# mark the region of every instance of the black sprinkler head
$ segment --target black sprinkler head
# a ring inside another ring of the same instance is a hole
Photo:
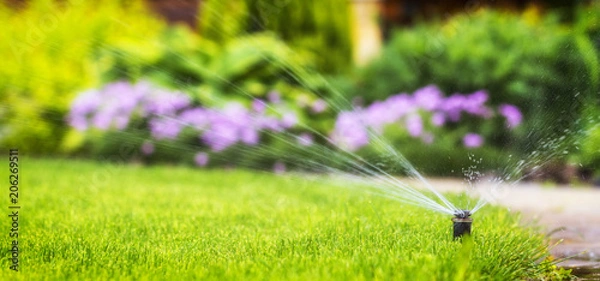
[[[458,218],[465,219],[471,216],[471,212],[468,210],[459,210],[454,213],[455,217]]]
[[[452,218],[453,224],[453,236],[455,240],[462,237],[464,235],[470,235],[471,233],[471,227],[473,220],[473,219],[469,217],[471,216],[471,212],[468,210],[461,210],[454,213],[455,217]]]

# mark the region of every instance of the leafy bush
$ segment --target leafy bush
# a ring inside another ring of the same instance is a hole
[[[310,71],[313,66],[311,61],[294,53],[286,44],[267,34],[259,34],[232,39],[222,45],[200,38],[182,27],[165,31],[160,37],[161,44],[155,45],[152,54],[145,56],[136,49],[119,46],[108,47],[103,50],[100,60],[104,62],[102,70],[106,82],[121,80],[135,81],[141,79],[148,79],[165,87],[184,90],[204,104],[216,105],[232,100],[246,101],[255,98],[265,98],[273,91],[278,91],[285,101],[310,103],[315,101],[319,96],[327,97],[331,95],[330,90],[319,76]]]
[[[422,24],[408,30],[398,30],[379,58],[360,71],[352,78],[357,80],[349,90],[351,96],[361,97],[368,103],[385,98],[394,93],[414,90],[429,84],[436,84],[445,92],[471,92],[484,88],[490,95],[490,104],[496,106],[505,103],[515,104],[523,110],[524,124],[515,134],[514,147],[525,148],[547,136],[563,134],[565,129],[571,128],[581,111],[582,97],[595,97],[597,81],[590,66],[595,64],[581,47],[586,45],[584,39],[578,39],[550,15],[542,18],[534,16],[522,16],[483,10],[472,14],[459,15],[444,23]],[[501,145],[507,139],[500,139],[492,144]],[[577,39],[585,43],[577,45]]]
[[[600,176],[600,106],[596,105],[596,106],[591,105],[587,107],[586,113],[582,119],[584,126],[583,133],[580,142],[580,150],[577,156],[578,160],[584,165],[591,168],[592,172]]]
[[[307,51],[311,56],[311,60],[316,62],[319,72],[330,73],[342,73],[349,67],[352,60],[352,48],[350,24],[350,6],[346,0],[296,0],[276,1],[254,0],[236,0],[234,1],[206,1],[202,6],[199,25],[202,36],[217,42],[226,42],[230,39],[245,35],[247,33],[266,31],[272,32],[296,49]]]
[[[0,73],[0,123],[0,145],[5,146],[18,147],[29,153],[51,153],[59,151],[63,137],[68,131],[62,120],[76,91],[99,84],[92,55],[108,45],[129,45],[135,48],[142,42],[152,42],[165,26],[162,22],[149,16],[139,1],[127,1],[126,5],[118,1],[59,1],[36,0],[28,2],[25,8],[15,10],[4,3],[0,4],[0,24],[3,30],[0,34],[0,53],[4,55]]]

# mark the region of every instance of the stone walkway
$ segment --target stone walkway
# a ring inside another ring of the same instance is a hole
[[[524,215],[524,223],[540,224],[556,246],[551,248],[552,255],[556,258],[569,258],[558,265],[576,270],[589,269],[595,269],[596,274],[600,274],[600,188],[559,186],[546,189],[537,183],[519,184],[516,188],[509,189],[506,196],[497,202],[519,212]]]

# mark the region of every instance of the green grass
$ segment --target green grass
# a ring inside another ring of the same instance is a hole
[[[467,280],[482,279],[509,280],[558,276],[552,265],[547,262],[539,263],[547,253],[543,238],[532,230],[519,227],[517,217],[500,208],[487,207],[474,216],[474,236],[461,243],[452,240],[450,217],[404,205],[358,191],[323,185],[297,177],[281,176],[245,171],[202,170],[170,166],[147,167],[78,161],[22,158],[20,162],[21,189],[20,194],[20,273],[9,271],[10,220],[6,215],[0,223],[2,257],[0,261],[0,280],[21,279],[123,280],[158,279],[181,280],[198,279],[353,280],[378,279],[411,280]],[[0,179],[8,178],[7,169],[0,169]],[[8,188],[5,184],[3,199],[8,197]]]

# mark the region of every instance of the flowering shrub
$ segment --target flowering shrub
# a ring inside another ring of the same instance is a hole
[[[261,137],[262,133],[279,134],[281,138],[292,136],[292,141],[286,142],[300,149],[315,144],[314,135],[298,126],[298,115],[283,104],[278,92],[271,92],[265,100],[255,99],[247,105],[231,100],[220,107],[209,108],[198,105],[184,92],[160,89],[145,81],[134,84],[122,81],[106,85],[101,89],[94,89],[83,92],[73,101],[68,121],[71,126],[79,131],[94,130],[103,132],[114,131],[140,130],[146,132],[145,140],[139,144],[139,151],[143,157],[149,157],[158,152],[155,144],[165,141],[190,142],[186,137],[193,136],[194,148],[193,162],[200,167],[209,164],[209,153],[220,153],[237,144],[248,146],[273,145]],[[447,97],[435,86],[427,86],[411,94],[398,94],[365,107],[339,113],[333,127],[329,129],[331,144],[352,151],[369,145],[374,134],[383,134],[391,130],[404,131],[406,137],[420,140],[423,144],[431,144],[460,128],[463,132],[461,139],[465,148],[475,148],[484,145],[484,138],[477,130],[482,122],[501,116],[505,119],[505,127],[511,129],[520,124],[522,117],[518,107],[504,103],[495,111],[486,104],[488,97],[487,92],[481,91],[466,95],[456,94]],[[318,100],[311,104],[304,105],[305,109],[315,114],[325,111],[328,103]],[[274,169],[279,172],[285,171],[285,164],[276,157]]]
[[[417,138],[428,144],[433,143],[438,137],[442,137],[448,132],[442,129],[446,125],[454,129],[459,122],[465,121],[468,126],[470,121],[485,121],[498,115],[486,103],[489,97],[485,91],[478,91],[468,95],[456,94],[446,97],[436,86],[430,85],[415,91],[413,95],[403,94],[394,95],[383,101],[377,101],[366,107],[340,113],[337,119],[332,136],[335,143],[349,150],[353,151],[369,144],[371,138],[369,130],[376,134],[382,134],[385,127],[393,126],[400,128],[404,128],[410,137]],[[505,118],[507,128],[515,128],[522,122],[522,114],[516,106],[508,104],[503,104],[498,107],[497,113]],[[463,145],[468,148],[482,147],[484,140],[482,136],[474,132],[467,132],[462,139]],[[472,126],[468,129],[476,129],[480,126]],[[462,120],[467,118],[472,120]]]
[[[379,56],[367,65],[358,69],[354,75],[341,82],[349,96],[358,96],[369,103],[387,98],[389,94],[401,91],[414,91],[428,84],[434,84],[444,91],[458,91],[471,92],[485,88],[489,96],[489,104],[498,109],[500,114],[511,114],[511,107],[497,108],[504,103],[516,104],[527,118],[523,120],[519,128],[509,135],[511,140],[490,131],[485,137],[486,144],[501,145],[505,143],[520,153],[524,153],[532,143],[541,143],[546,136],[565,134],[564,129],[577,130],[585,99],[597,101],[600,82],[600,70],[598,62],[598,44],[594,50],[594,38],[598,39],[598,5],[591,5],[580,10],[576,17],[577,24],[567,29],[554,13],[507,13],[491,10],[479,9],[470,13],[461,13],[442,21],[416,23],[413,27],[395,31]]]
[[[590,169],[591,172],[595,174],[596,179],[600,180],[600,106],[591,104],[588,104],[584,116],[586,117],[582,119],[583,127],[581,136],[579,142],[581,146],[579,151],[577,153],[577,162],[581,163]]]
[[[126,130],[133,119],[143,120],[144,127],[155,141],[168,140],[176,140],[186,128],[196,132],[202,145],[207,146],[213,152],[220,152],[237,143],[242,143],[246,145],[258,145],[261,131],[281,132],[295,125],[298,119],[292,111],[286,112],[279,116],[269,115],[266,110],[267,102],[255,99],[251,110],[236,102],[229,102],[221,109],[203,107],[194,105],[188,95],[178,91],[170,91],[154,87],[149,82],[140,82],[136,84],[121,81],[107,85],[103,88],[90,90],[82,93],[74,100],[67,122],[74,128],[81,131],[92,129],[103,131],[113,130],[120,131]],[[153,153],[155,149],[152,142],[147,141],[142,144],[140,149],[146,156]],[[206,153],[197,154],[194,160],[200,166],[206,165],[208,161]],[[304,135],[302,142],[307,143],[308,136]]]

